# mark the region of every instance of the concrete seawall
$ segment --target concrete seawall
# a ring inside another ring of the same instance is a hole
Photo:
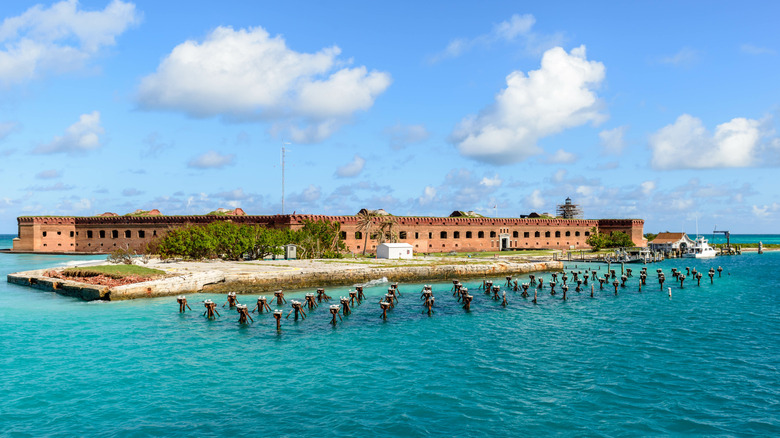
[[[560,270],[564,267],[560,261],[546,261],[522,263],[498,261],[490,264],[430,265],[388,267],[354,266],[346,268],[332,266],[325,268],[317,266],[305,268],[293,268],[258,271],[256,267],[249,265],[226,269],[207,263],[200,265],[188,264],[186,268],[178,268],[176,264],[170,264],[165,270],[170,274],[163,279],[114,287],[100,286],[43,276],[50,269],[21,272],[8,275],[7,282],[82,299],[87,301],[102,300],[110,301],[167,296],[205,292],[220,293],[230,291],[246,294],[268,292],[280,289],[290,290],[337,286],[349,286],[384,277],[393,282],[415,282],[475,278],[499,278],[539,271]]]
[[[241,293],[269,292],[280,289],[306,289],[330,286],[346,286],[363,283],[380,278],[385,277],[392,282],[416,282],[474,278],[494,278],[540,271],[559,270],[563,268],[562,262],[553,261],[529,263],[507,263],[501,262],[488,265],[446,265],[373,268],[364,268],[334,271],[265,273],[261,276],[251,275],[228,276],[225,282],[220,284],[210,284],[204,287],[204,291],[220,293],[230,291]]]

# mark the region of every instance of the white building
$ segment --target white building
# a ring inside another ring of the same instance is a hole
[[[649,244],[651,250],[663,252],[678,252],[685,253],[689,248],[693,246],[694,241],[688,237],[686,233],[673,233],[667,232],[665,233],[659,233],[654,240],[650,241]]]
[[[377,246],[376,253],[377,258],[392,259],[411,259],[413,256],[413,245],[406,243],[382,243]]]

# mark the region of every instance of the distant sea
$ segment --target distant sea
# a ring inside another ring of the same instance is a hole
[[[612,290],[576,293],[572,285],[566,302],[542,289],[537,305],[510,290],[506,309],[476,289],[477,281],[465,281],[475,297],[471,313],[465,313],[450,293],[451,282],[435,282],[436,315],[421,314],[420,284],[400,284],[402,296],[386,322],[381,320],[378,303],[388,284],[367,288],[368,300],[333,328],[325,305],[309,313],[305,321],[282,320],[282,333],[277,335],[271,315],[254,315],[255,323],[240,327],[236,313],[220,306],[221,318],[209,322],[201,316],[203,298],[223,304],[224,295],[195,294],[188,297],[194,311],[180,314],[174,297],[120,302],[87,302],[0,282],[0,435],[7,436],[410,436],[676,436],[681,435],[780,436],[780,278],[780,252],[701,260],[679,259],[649,265],[648,285],[639,293],[636,274],[616,296]],[[103,257],[0,254],[0,275]],[[685,281],[683,290],[671,279],[671,267],[706,269],[722,266],[722,278]],[[605,273],[605,265],[567,265],[568,270],[596,269]],[[664,269],[668,279],[661,292],[654,270]],[[346,295],[348,287],[328,288],[330,296]],[[780,243],[780,236],[760,236],[759,241]],[[9,247],[12,236],[0,236],[0,247]],[[254,304],[256,296],[239,296],[239,301]],[[300,298],[305,291],[290,292],[287,298]]]
[[[729,236],[731,244],[756,243],[761,242],[765,244],[780,244],[780,235],[776,234],[733,234]],[[700,234],[706,238],[707,238],[710,244],[725,244],[726,240],[723,234]],[[694,239],[695,234],[688,234]]]

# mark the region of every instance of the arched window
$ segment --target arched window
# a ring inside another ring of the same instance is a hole
[[[517,238],[519,237],[519,233],[518,231],[514,231],[513,234],[513,238]]]
[[[479,231],[478,234],[478,238],[484,238],[484,231]]]
[[[565,236],[567,237],[571,236],[571,232],[570,231],[566,231]]]
[[[549,238],[551,235],[550,231],[546,231],[545,233],[545,237]]]
[[[467,231],[466,234],[466,238],[472,238],[472,233],[471,231]]]
[[[576,237],[580,236],[580,232],[579,231],[575,231],[575,236],[578,236]]]
[[[116,239],[117,237],[118,239],[118,230],[112,230],[112,238]]]
[[[493,238],[497,237],[496,236],[496,232],[495,231],[491,231],[490,233],[490,237]]]
[[[534,237],[538,238],[540,237],[540,233],[541,232],[537,231],[534,233]]]
[[[453,238],[457,239],[460,238],[460,233],[459,231],[455,231],[454,233],[453,231]]]
[[[440,234],[440,238],[442,239],[446,239],[447,237],[447,232],[445,231],[441,231]]]
[[[561,237],[561,233],[560,231],[556,231],[555,233],[555,237],[557,238]]]
[[[356,231],[355,234],[355,239],[362,239],[362,232],[358,231]]]

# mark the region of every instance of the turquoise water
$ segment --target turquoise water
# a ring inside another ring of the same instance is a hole
[[[283,319],[282,333],[277,335],[272,317],[265,313],[248,326],[237,325],[238,314],[225,310],[217,321],[205,321],[197,302],[208,297],[222,304],[223,295],[190,295],[193,311],[180,316],[174,297],[109,303],[89,303],[0,282],[0,436],[216,436],[247,435],[390,436],[561,435],[572,436],[703,435],[780,436],[780,306],[777,299],[780,253],[719,258],[714,261],[676,260],[650,266],[649,286],[639,294],[635,276],[617,297],[610,291],[577,294],[571,289],[567,303],[543,290],[537,306],[510,291],[506,310],[476,291],[471,313],[465,315],[449,292],[451,283],[434,284],[438,312],[432,317],[420,313],[419,285],[401,285],[402,300],[383,323],[377,303],[387,284],[366,291],[371,298],[333,329],[327,309],[322,306],[301,322]],[[75,257],[0,254],[0,274],[55,265]],[[706,276],[699,287],[689,280],[681,291],[671,280],[670,267],[695,267],[703,271],[720,264],[725,270],[712,286]],[[674,296],[659,292],[654,271],[657,266],[665,269]],[[347,288],[329,288],[332,297],[344,294]],[[240,296],[238,300],[253,304],[256,296]],[[11,239],[0,239],[0,247],[8,247]]]
[[[731,244],[754,243],[761,242],[765,244],[780,244],[780,235],[774,234],[732,234],[730,237]],[[725,244],[726,240],[723,234],[718,234],[714,235],[710,234],[701,234],[708,239],[710,243],[719,244]]]

